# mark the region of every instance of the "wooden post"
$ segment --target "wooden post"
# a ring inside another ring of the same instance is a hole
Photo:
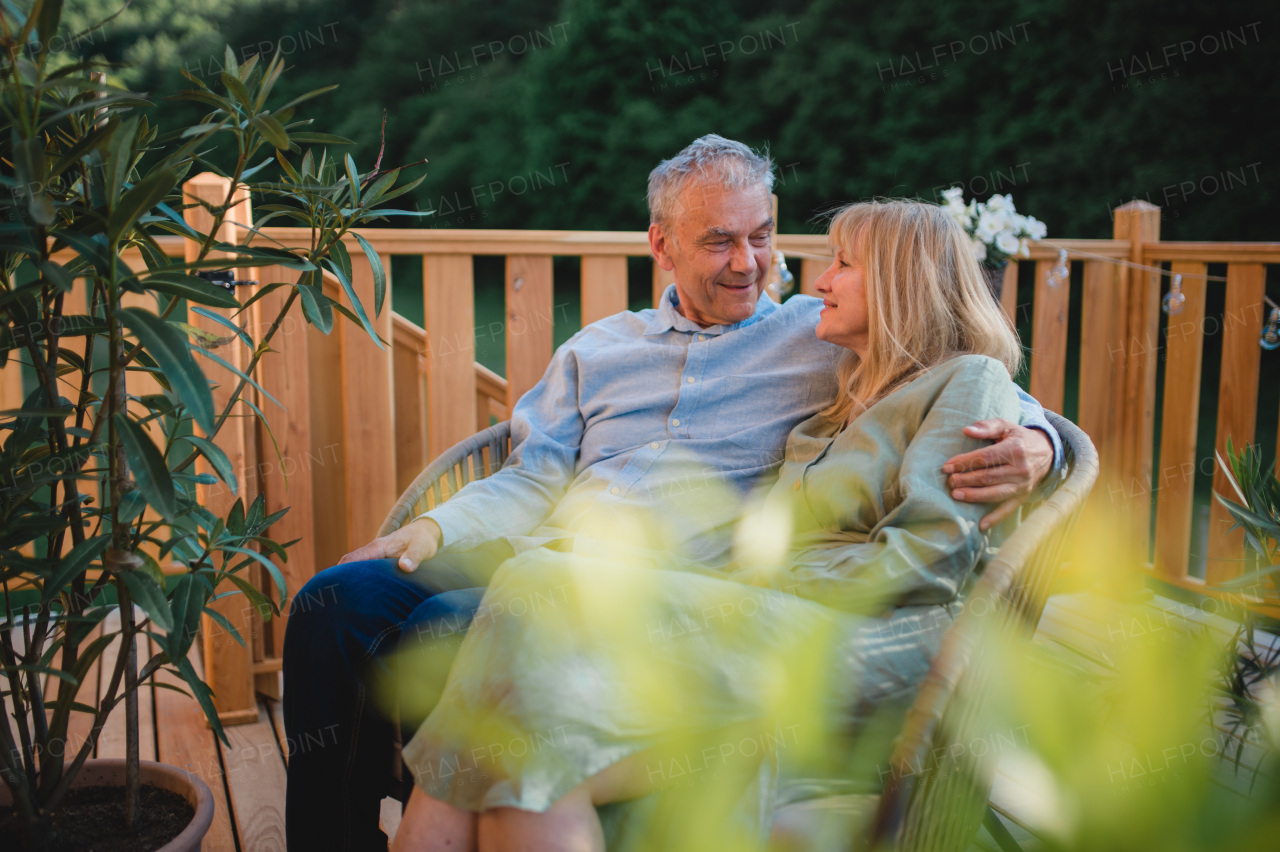
[[[214,703],[223,725],[243,724],[257,721],[258,713],[254,691],[252,651],[257,631],[257,644],[261,647],[261,620],[241,595],[232,595],[213,602],[209,606],[220,612],[239,633],[248,647],[243,647],[207,616],[201,620],[206,677],[214,693]],[[225,517],[239,496],[247,506],[254,496],[249,492],[249,472],[256,469],[256,437],[252,422],[243,418],[232,418],[217,436],[216,443],[226,454],[239,476],[239,491],[233,494],[224,483],[198,487],[199,501],[217,516]],[[184,199],[189,205],[200,201],[216,207],[222,205],[228,194],[230,180],[206,171],[184,183]],[[215,411],[221,411],[230,397],[237,378],[207,359],[201,366],[215,384],[212,390]],[[217,236],[221,241],[238,244],[239,224],[251,221],[248,196],[244,193],[242,202],[227,213]],[[201,205],[185,209],[184,218],[197,232],[206,233],[213,227],[213,215]],[[221,337],[228,332],[223,326],[194,312],[188,319],[191,324]],[[239,370],[246,366],[241,343],[234,341],[220,355]],[[185,246],[186,261],[192,262],[199,254],[199,245],[190,239]],[[213,472],[202,456],[196,465],[199,472]],[[232,587],[229,583],[216,591],[223,592]],[[230,317],[232,310],[221,310],[222,315]]]
[[[1126,346],[1123,356],[1124,378],[1123,442],[1120,456],[1121,480],[1127,493],[1135,495],[1130,502],[1132,524],[1126,529],[1134,553],[1141,562],[1148,564],[1152,457],[1154,436],[1155,383],[1157,368],[1161,275],[1122,266],[1121,287],[1125,294]],[[1134,200],[1114,209],[1113,238],[1130,242],[1129,261],[1144,264],[1145,246],[1160,240],[1161,208],[1144,201]]]

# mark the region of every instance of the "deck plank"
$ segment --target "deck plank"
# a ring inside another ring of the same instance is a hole
[[[256,852],[272,852],[285,849],[284,795],[286,784],[285,764],[279,743],[263,708],[259,703],[259,721],[249,724],[225,728],[230,746],[220,746],[231,800],[235,813],[242,848]]]
[[[212,824],[203,842],[202,852],[236,852],[240,849],[232,823],[233,814],[229,804],[215,737],[198,705],[192,698],[167,688],[155,688],[155,716],[158,729],[159,761],[190,771],[207,784],[213,796],[215,811]],[[169,672],[157,672],[156,683],[181,686],[181,680]],[[193,647],[192,661],[199,671],[199,660]]]

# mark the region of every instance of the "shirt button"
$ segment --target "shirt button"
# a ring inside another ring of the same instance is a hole
[[[705,341],[707,338],[705,334],[699,334],[697,338],[700,341]]]
[[[655,450],[659,448],[660,444],[657,442],[653,442],[650,444],[650,448]]]
[[[796,491],[800,490],[801,486],[801,483],[798,479],[793,485],[793,490],[797,490]]]
[[[693,383],[695,382],[695,378],[691,376],[686,379],[687,383]]]
[[[612,488],[611,487],[610,492],[611,494],[616,495],[620,494],[620,489],[616,486]]]
[[[678,427],[680,424],[680,419],[676,418],[672,420],[672,425]]]

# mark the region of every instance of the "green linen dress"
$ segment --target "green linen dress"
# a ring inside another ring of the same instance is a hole
[[[474,812],[505,805],[542,812],[584,780],[635,754],[653,790],[676,790],[698,781],[753,777],[733,788],[748,805],[738,815],[766,826],[776,793],[774,767],[817,747],[861,709],[910,696],[923,676],[990,540],[977,526],[987,507],[956,502],[949,496],[941,466],[950,457],[982,446],[961,431],[981,418],[1020,419],[1019,403],[1005,367],[984,355],[952,358],[888,395],[843,428],[819,414],[792,431],[777,481],[745,523],[791,531],[782,570],[763,575],[745,565],[761,554],[740,551],[738,568],[715,573],[603,535],[565,550],[537,549],[519,555],[497,570],[445,684],[439,703],[404,750],[405,760],[425,793]],[[620,818],[636,831],[633,814]]]

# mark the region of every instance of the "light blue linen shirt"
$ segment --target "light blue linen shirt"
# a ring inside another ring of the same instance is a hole
[[[517,552],[540,546],[580,549],[578,539],[622,533],[620,518],[627,518],[626,530],[644,526],[654,547],[711,568],[728,559],[734,525],[753,486],[778,471],[790,430],[830,403],[836,394],[835,368],[842,349],[814,335],[822,300],[798,295],[779,305],[763,294],[752,316],[739,323],[702,328],[679,313],[675,286],[670,285],[656,309],[620,313],[587,326],[557,350],[542,380],[521,398],[512,411],[512,454],[502,470],[464,487],[446,503],[424,514],[440,524],[444,548],[463,550],[506,537]],[[1053,441],[1057,466],[1062,458],[1060,441],[1035,400],[1019,390],[1025,425],[1043,429]]]

